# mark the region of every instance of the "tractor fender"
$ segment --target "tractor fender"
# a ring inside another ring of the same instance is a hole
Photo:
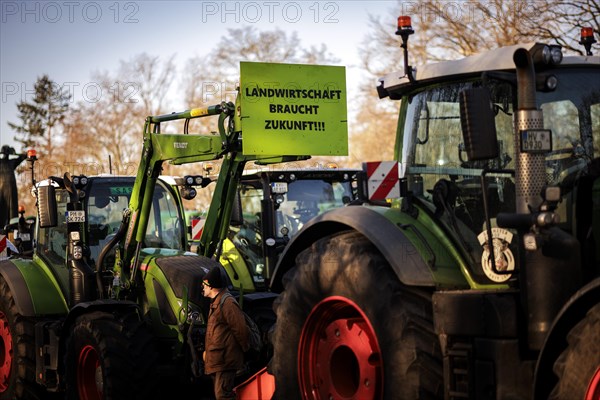
[[[0,262],[0,273],[8,285],[12,293],[17,308],[20,314],[24,316],[31,317],[43,315],[63,315],[67,313],[68,309],[65,299],[56,281],[50,278],[38,264],[31,260],[15,259]]]
[[[411,242],[395,224],[373,208],[361,206],[349,206],[335,209],[318,216],[307,223],[302,229],[287,245],[275,268],[271,282],[271,290],[278,292],[283,291],[282,278],[294,263],[296,256],[317,240],[341,231],[354,230],[368,238],[389,263],[401,282],[406,285],[417,286],[434,286],[435,282],[429,266]]]
[[[571,329],[580,321],[584,318],[587,313],[592,307],[600,302],[600,278],[596,278],[576,292],[563,307],[555,319],[545,340],[537,362],[534,378],[534,399],[547,399],[556,382],[556,378],[553,372],[553,364],[562,352],[567,346],[566,338]]]
[[[115,312],[121,312],[125,311],[130,312],[138,312],[141,320],[142,314],[137,303],[132,301],[109,299],[103,299],[101,300],[97,300],[79,303],[74,306],[69,312],[62,326],[69,326],[74,322],[77,317],[84,314],[98,311]]]

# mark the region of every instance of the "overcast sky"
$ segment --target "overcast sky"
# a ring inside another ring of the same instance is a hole
[[[303,46],[326,44],[330,52],[347,68],[348,96],[350,100],[358,80],[357,49],[368,30],[368,14],[385,15],[399,6],[397,1],[227,1],[25,1],[9,1],[1,0],[0,53],[0,77],[2,89],[0,120],[0,144],[14,145],[18,152],[21,146],[13,141],[14,133],[6,122],[19,122],[15,104],[22,100],[31,101],[35,80],[44,74],[69,90],[75,101],[98,95],[91,77],[94,71],[116,72],[120,60],[129,60],[133,56],[142,52],[167,57],[176,54],[178,73],[169,96],[174,107],[185,109],[191,106],[183,104],[183,93],[181,89],[181,73],[188,58],[206,53],[211,50],[228,28],[250,25],[262,30],[280,29],[297,32]],[[394,30],[397,14],[390,15],[390,28]]]

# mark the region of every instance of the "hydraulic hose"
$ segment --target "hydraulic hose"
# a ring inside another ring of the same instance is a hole
[[[113,237],[103,248],[99,255],[97,263],[96,274],[96,280],[98,287],[98,292],[101,299],[104,298],[104,288],[102,280],[102,272],[104,271],[103,264],[105,258],[108,253],[115,245],[125,234],[128,226],[128,223],[122,222],[119,229]]]

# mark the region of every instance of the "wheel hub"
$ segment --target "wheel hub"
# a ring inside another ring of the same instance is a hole
[[[298,357],[298,368],[300,384],[304,398],[319,399],[377,399],[381,397],[383,389],[383,368],[380,349],[374,330],[369,320],[359,306],[347,298],[335,296],[324,299],[313,308],[302,329]]]
[[[594,374],[587,389],[586,393],[585,400],[595,400],[600,399],[600,367],[599,367]]]
[[[8,389],[10,380],[10,375],[12,367],[13,352],[12,341],[12,337],[7,317],[3,312],[0,312],[0,393],[4,392]]]
[[[102,369],[100,365],[98,354],[95,348],[90,345],[86,345],[80,350],[77,367],[77,386],[80,400],[101,400],[103,393],[103,386]]]

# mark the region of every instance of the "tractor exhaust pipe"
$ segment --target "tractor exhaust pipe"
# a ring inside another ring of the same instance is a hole
[[[536,129],[543,129],[543,116],[542,111],[537,109],[536,100],[536,82],[532,56],[528,50],[521,48],[515,51],[513,58],[517,72],[518,94],[518,109],[515,122],[515,152],[517,156],[515,161],[516,209],[517,213],[526,214],[537,210],[542,201],[541,194],[546,183],[545,162],[545,155],[538,153],[522,153],[520,145],[521,141],[520,134],[521,130]]]
[[[572,265],[578,265],[579,253],[577,240],[557,227],[552,227],[541,232],[542,246],[534,250],[525,250],[522,240],[519,249],[522,281],[520,287],[522,301],[526,310],[528,330],[528,345],[531,350],[540,350],[552,324],[561,307],[578,286],[579,273]],[[513,58],[517,72],[518,96],[518,108],[515,121],[515,152],[516,156],[515,175],[516,197],[516,213],[524,215],[538,212],[542,203],[542,190],[546,187],[545,160],[545,153],[522,152],[522,131],[533,129],[543,129],[543,112],[537,109],[536,98],[536,82],[532,56],[530,52],[522,48],[515,51]],[[529,226],[525,229],[521,228],[520,233],[527,233]]]

